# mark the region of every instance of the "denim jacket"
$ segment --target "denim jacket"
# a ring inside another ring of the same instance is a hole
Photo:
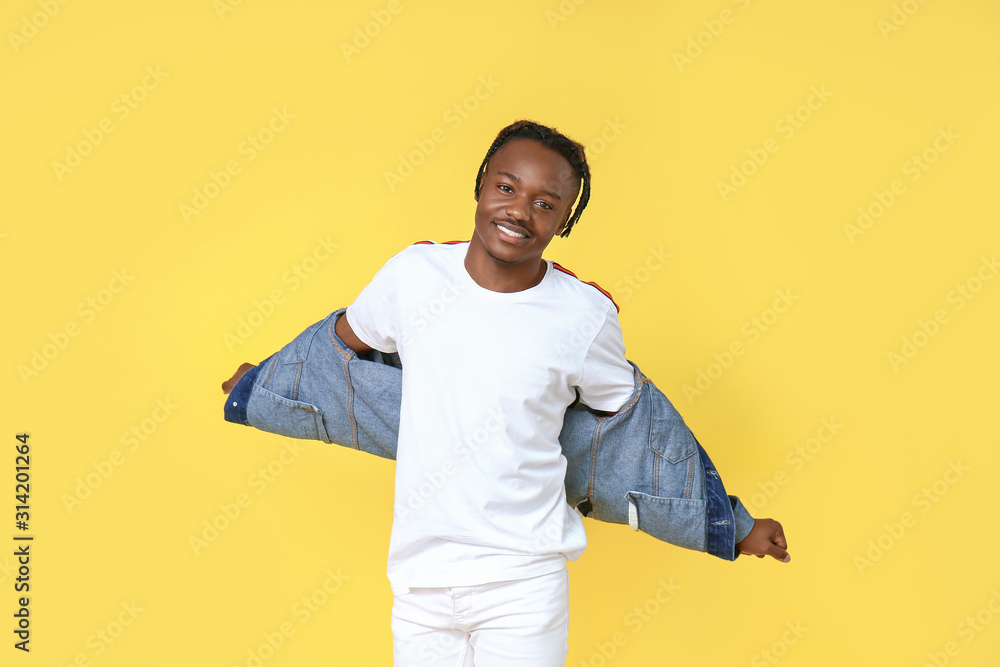
[[[718,471],[668,399],[634,364],[635,389],[626,404],[616,413],[603,417],[576,403],[567,410],[559,440],[568,463],[565,484],[567,501],[585,516],[607,522],[624,524],[666,542],[734,561],[740,554],[734,546],[748,535],[755,522],[738,498],[727,495]],[[224,419],[288,437],[322,440],[394,460],[397,446],[402,374],[398,355],[374,351],[361,358],[335,334],[335,322],[345,310],[340,309],[307,328],[286,346],[246,372],[226,398]]]

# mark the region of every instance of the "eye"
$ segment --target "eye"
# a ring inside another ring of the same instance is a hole
[[[512,193],[513,191],[510,187],[504,184],[499,184],[498,187],[500,190],[506,193]]]
[[[539,201],[535,203],[546,209],[551,210],[552,210],[552,206],[547,203],[547,202],[543,201]]]

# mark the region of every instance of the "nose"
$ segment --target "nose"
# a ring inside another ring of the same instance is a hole
[[[513,198],[508,201],[505,207],[505,211],[513,220],[524,221],[530,218],[530,203],[526,198],[518,196]]]

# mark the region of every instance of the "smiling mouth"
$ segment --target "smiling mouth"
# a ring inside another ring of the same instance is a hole
[[[495,222],[496,227],[500,230],[501,233],[508,237],[512,239],[522,239],[527,238],[527,234],[522,233],[515,231],[509,227],[504,225],[499,222]]]

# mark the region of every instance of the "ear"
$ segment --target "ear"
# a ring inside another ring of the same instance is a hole
[[[478,203],[480,196],[481,191],[483,186],[485,185],[490,165],[490,161],[488,161],[483,166],[481,175],[479,177],[478,186],[475,192],[475,201]]]

